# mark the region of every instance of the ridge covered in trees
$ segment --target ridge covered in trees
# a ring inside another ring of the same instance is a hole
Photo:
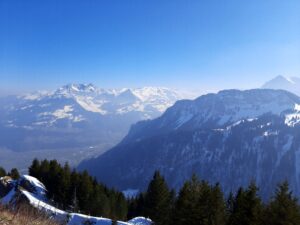
[[[90,176],[86,171],[82,172],[72,171],[67,163],[63,167],[55,160],[47,160],[39,161],[35,159],[29,169],[29,174],[37,178],[44,183],[48,191],[47,195],[53,202],[58,207],[75,212],[80,212],[96,216],[101,216],[111,218],[115,221],[118,220],[128,220],[137,216],[142,216],[151,218],[156,225],[267,225],[300,225],[300,206],[297,199],[289,189],[288,183],[284,182],[278,185],[271,199],[267,202],[263,202],[258,194],[258,188],[254,182],[251,182],[248,187],[239,189],[236,193],[231,193],[227,196],[225,196],[219,184],[212,185],[194,175],[184,183],[178,193],[169,188],[163,176],[157,170],[150,182],[146,191],[131,199],[126,200],[124,196],[121,192],[111,189],[100,183]],[[0,168],[0,176],[8,175],[4,170]],[[19,172],[15,170],[9,173],[15,176]]]
[[[146,192],[129,201],[129,217],[140,215],[151,218],[158,225],[300,225],[300,207],[297,199],[292,195],[287,182],[279,184],[272,198],[267,203],[263,203],[258,194],[258,187],[252,181],[247,188],[240,188],[235,194],[231,193],[226,199],[219,184],[211,185],[207,182],[203,180],[199,180],[197,176],[193,175],[190,180],[186,181],[176,196],[173,190],[168,189],[166,182],[159,172],[155,172]]]
[[[85,171],[79,172],[72,170],[67,163],[63,167],[55,160],[48,161],[48,160],[39,161],[35,159],[29,169],[29,175],[37,178],[46,186],[48,198],[59,208],[69,211],[82,213],[95,216],[101,216],[114,219],[123,220],[127,219],[127,201],[122,193],[113,189],[109,189],[104,185],[98,182]]]

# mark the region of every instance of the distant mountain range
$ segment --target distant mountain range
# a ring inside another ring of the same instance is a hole
[[[211,182],[220,182],[226,193],[240,186],[248,185],[251,180],[255,180],[259,186],[262,195],[267,198],[274,189],[277,183],[286,179],[290,182],[291,187],[299,197],[300,193],[300,98],[292,93],[282,90],[254,89],[245,91],[231,90],[222,91],[216,94],[210,94],[204,95],[194,100],[184,100],[178,101],[157,119],[139,122],[132,127],[129,133],[120,144],[98,157],[81,163],[78,169],[86,169],[104,183],[122,190],[131,189],[144,190],[154,171],[158,169],[163,173],[171,187],[178,188],[182,185],[183,181],[190,177],[193,173],[197,173],[200,177]]]
[[[265,83],[262,87],[262,88],[269,89],[280,89],[289,91],[300,96],[300,78],[298,77],[294,77],[288,78],[281,75],[280,75]]]
[[[98,154],[118,143],[127,133],[131,125],[141,120],[156,118],[162,114],[166,108],[172,105],[176,100],[184,98],[181,94],[171,89],[156,87],[148,87],[132,89],[102,89],[90,84],[69,84],[57,89],[58,90],[43,92],[37,92],[20,96],[12,96],[0,98],[0,144],[1,157],[0,162],[7,166],[17,164],[15,160],[27,161],[34,156],[42,157],[59,158],[63,160],[74,161],[78,162],[84,158]],[[27,154],[20,155],[21,152],[27,152]]]
[[[97,156],[119,143],[128,132],[132,124],[145,120],[151,120],[161,116],[164,111],[178,100],[190,97],[180,92],[166,88],[154,87],[111,89],[99,88],[92,84],[69,84],[52,91],[36,92],[19,96],[0,97],[0,165],[9,168],[17,165],[18,169],[26,168],[33,157],[50,159],[57,158],[61,162],[68,161],[73,165],[77,165],[81,160]],[[261,86],[267,89],[284,89],[300,95],[300,78],[287,78],[279,76]],[[174,129],[187,121],[194,126],[197,122],[190,119],[195,114],[181,114],[172,115],[174,119],[168,128],[164,127],[163,129]],[[159,123],[154,132],[158,135],[162,130]],[[247,110],[241,113],[246,117],[252,117]],[[202,104],[203,110],[208,110],[207,105]],[[208,126],[209,121],[202,124],[203,128]],[[134,129],[130,133],[122,143],[130,137]],[[265,105],[266,110],[273,105]],[[238,102],[235,107],[240,107]],[[223,116],[223,120],[228,119]]]

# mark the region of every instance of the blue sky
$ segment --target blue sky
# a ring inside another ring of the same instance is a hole
[[[101,1],[79,0],[36,0],[0,0],[0,93],[38,89],[52,89],[67,83],[93,83],[101,87],[123,87],[162,86],[194,90],[210,90],[230,88],[251,88],[260,86],[263,82],[279,74],[287,76],[300,76],[300,0],[253,0],[249,1],[237,0],[150,0],[105,0]]]

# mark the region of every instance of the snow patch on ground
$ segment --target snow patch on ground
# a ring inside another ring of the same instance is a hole
[[[127,221],[131,224],[138,225],[151,225],[152,223],[153,222],[149,219],[147,219],[143,217],[135,217],[137,218],[132,218],[134,219]]]
[[[5,205],[14,204],[16,199],[16,195],[21,193],[28,201],[30,205],[39,210],[45,213],[54,219],[67,225],[83,225],[87,224],[100,225],[111,225],[113,220],[106,218],[98,217],[94,217],[82,214],[74,213],[69,213],[65,211],[59,209],[47,203],[46,197],[46,189],[44,185],[37,179],[31,176],[27,175],[23,175],[19,180],[13,181],[15,185],[10,191],[7,195],[0,199],[0,204]],[[117,225],[151,225],[152,221],[143,217],[137,217],[127,222],[117,221]],[[30,185],[30,189],[35,189],[31,192],[23,187],[19,188],[20,193],[17,193],[16,189],[21,183],[25,183]]]

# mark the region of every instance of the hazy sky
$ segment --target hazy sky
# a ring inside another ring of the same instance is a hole
[[[260,86],[263,82],[279,74],[287,76],[300,76],[300,0],[253,0],[249,1],[239,0],[131,0],[83,0],[79,1],[45,0],[0,0],[0,94],[8,91],[55,88],[66,83],[93,83],[101,87],[133,87],[154,85],[188,89],[208,90],[230,88],[251,88]]]

